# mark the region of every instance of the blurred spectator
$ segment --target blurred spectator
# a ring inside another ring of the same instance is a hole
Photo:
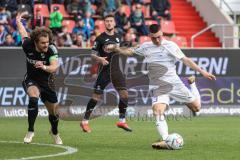
[[[93,33],[94,34],[97,36],[99,36],[101,33],[99,26],[95,26]]]
[[[85,32],[86,36],[86,39],[89,39],[92,32],[93,32],[95,24],[94,25],[94,21],[92,17],[91,19],[91,13],[92,12],[88,11],[85,13],[85,17],[83,18],[83,22],[86,29],[86,34]]]
[[[71,47],[73,43],[71,37],[70,33],[68,33],[68,29],[67,26],[63,26],[62,28],[62,32],[58,34],[59,37],[63,37],[64,39],[64,46],[67,47]]]
[[[4,46],[16,46],[16,45],[13,38],[11,34],[6,34],[5,38],[5,42],[4,40],[3,44],[0,45]]]
[[[72,32],[71,37],[73,44],[77,43],[76,42],[77,36],[77,34],[73,33]]]
[[[4,43],[6,35],[7,35],[7,32],[4,26],[5,25],[0,24],[0,45],[2,45]]]
[[[169,1],[170,0],[152,0],[151,3],[151,14],[154,20],[155,20],[159,23],[157,24],[160,24],[160,18],[159,20],[158,16],[168,19],[166,20],[171,20],[171,16],[170,11],[171,5]]]
[[[13,15],[16,15],[17,9],[17,1],[15,0],[8,0],[6,4],[6,10],[10,12],[12,16]]]
[[[75,15],[75,16],[79,14],[80,11],[81,13],[79,5],[80,4],[80,0],[72,0],[72,2],[71,3],[67,5],[67,12],[71,15]]]
[[[33,9],[32,7],[34,6],[34,0],[17,0],[18,5],[19,4],[23,4],[28,5]],[[33,10],[32,9],[32,11],[33,11]]]
[[[58,46],[56,47],[64,47],[64,43],[65,41],[64,37],[61,36],[57,36],[56,38],[56,42],[54,43]]]
[[[105,16],[109,14],[115,13],[119,8],[121,5],[121,0],[103,0],[102,3],[101,9],[101,13],[104,17]]]
[[[86,47],[86,43],[83,38],[83,35],[82,34],[78,34],[76,38],[76,42],[74,43],[73,47],[77,47],[84,48]]]
[[[125,13],[124,7],[122,6],[121,6],[115,15],[116,25],[116,26],[118,33],[123,34],[127,31],[127,29],[131,27],[130,25],[130,21],[129,23],[128,18],[126,14]]]
[[[8,27],[8,31],[12,36],[12,37],[14,40],[16,46],[22,45],[21,44],[21,37],[17,29],[16,31],[12,26],[9,25]]]
[[[136,7],[135,11],[132,12],[130,16],[130,22],[132,27],[141,35],[148,35],[148,30],[145,24],[144,16],[142,10],[142,6],[139,2],[137,5],[136,3]]]
[[[10,19],[10,17],[6,11],[6,7],[4,6],[0,6],[0,24],[7,25],[9,23]]]
[[[41,26],[45,26],[45,17],[42,16],[39,7],[36,11],[35,15],[34,16],[33,25],[34,27],[39,26],[40,27]]]
[[[31,17],[33,12],[32,11],[32,7],[27,4],[20,4],[19,3],[17,12],[24,12],[25,11],[29,13],[27,14]]]
[[[125,2],[131,9],[132,4],[140,3],[143,4],[145,2],[142,0],[125,0]]]
[[[54,10],[50,15],[50,26],[49,26],[51,30],[52,30],[54,34],[56,34],[60,32],[61,32],[62,26],[63,15],[59,12],[59,7],[55,6],[53,10]]]
[[[79,0],[79,11],[82,16],[84,16],[86,12],[90,12],[90,14],[94,14],[94,11],[91,7],[91,2],[88,0]]]
[[[20,12],[27,11],[29,13],[29,17],[31,17],[33,12],[34,0],[17,0],[18,5],[19,3],[18,7],[18,11],[22,11]]]
[[[89,46],[87,47],[93,47],[94,43],[96,39],[96,35],[95,34],[91,34],[89,41]]]
[[[87,37],[86,32],[87,34],[87,28],[84,24],[84,23],[82,19],[79,19],[76,24],[76,25],[73,29],[72,33],[75,34],[83,34],[84,39],[88,38]]]
[[[135,35],[131,33],[126,33],[124,37],[123,46],[129,47],[134,46],[138,45],[137,44],[136,39],[136,35]]]

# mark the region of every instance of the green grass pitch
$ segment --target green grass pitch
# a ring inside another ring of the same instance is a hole
[[[117,118],[111,117],[99,118],[91,121],[92,133],[88,134],[82,132],[79,127],[79,122],[73,121],[60,121],[59,128],[61,136],[65,145],[77,148],[78,152],[71,155],[57,157],[47,158],[44,159],[57,160],[240,160],[240,117],[200,117],[191,119],[169,120],[168,123],[170,132],[176,132],[183,136],[185,144],[183,150],[155,150],[151,148],[151,143],[158,139],[159,137],[156,130],[154,121],[130,120],[129,124],[134,130],[132,133],[126,132],[116,127],[115,124]],[[45,147],[33,145],[21,144],[0,143],[0,159],[18,159],[22,157],[30,157],[40,155],[52,154],[65,151],[63,149],[44,146]],[[27,118],[0,118],[0,141],[18,141],[22,142],[27,128]],[[50,124],[48,122],[47,118],[38,118],[36,123],[35,132],[35,136],[33,142],[38,143],[52,143],[52,139],[48,134]]]

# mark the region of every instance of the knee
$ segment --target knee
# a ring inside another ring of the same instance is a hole
[[[154,116],[159,116],[163,115],[166,108],[166,104],[157,104],[153,106],[153,112]]]
[[[101,98],[101,95],[99,94],[93,94],[92,97],[92,99],[98,102]]]
[[[126,91],[122,92],[119,93],[120,99],[128,99],[128,92]]]

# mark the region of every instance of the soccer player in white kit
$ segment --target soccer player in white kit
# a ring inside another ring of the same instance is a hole
[[[139,55],[144,56],[147,63],[149,81],[149,85],[153,92],[152,99],[152,106],[154,115],[156,118],[156,124],[157,130],[161,136],[162,140],[152,144],[152,148],[161,149],[168,148],[165,141],[168,136],[168,126],[164,114],[165,111],[169,105],[170,97],[177,101],[184,103],[194,112],[198,112],[201,107],[201,102],[200,95],[196,86],[194,77],[189,79],[190,85],[190,90],[186,87],[179,77],[176,72],[176,67],[175,63],[180,60],[187,66],[200,73],[206,78],[210,80],[216,80],[216,77],[212,74],[202,69],[194,62],[184,54],[181,50],[174,42],[163,39],[162,35],[161,27],[155,24],[154,24],[149,27],[151,42],[145,42],[139,46],[135,48],[121,48],[115,45],[109,45],[107,49],[116,51],[117,53],[129,56],[133,55],[134,53]]]

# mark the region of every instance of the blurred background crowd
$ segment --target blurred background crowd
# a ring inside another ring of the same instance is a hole
[[[28,12],[28,16],[23,19],[22,21],[28,33],[36,27],[41,26],[47,26],[53,31],[55,44],[59,47],[79,47],[83,48],[88,47],[92,47],[96,37],[102,32],[104,31],[103,17],[108,14],[114,14],[116,21],[116,32],[117,32],[123,35],[123,41],[128,41],[131,45],[148,40],[148,25],[155,23],[163,23],[163,21],[171,22],[171,13],[170,15],[171,3],[167,0],[1,0],[0,5],[0,46],[21,46],[21,38],[17,30],[15,19],[17,12]],[[166,32],[163,33],[166,38],[171,38],[175,36],[175,31],[170,26],[166,26]]]

